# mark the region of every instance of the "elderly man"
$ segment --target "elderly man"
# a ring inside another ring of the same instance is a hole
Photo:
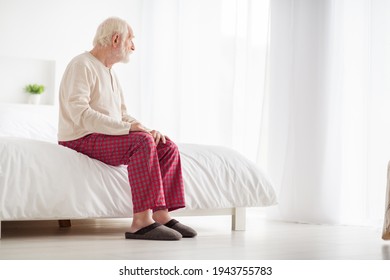
[[[185,206],[184,195],[184,189],[181,170],[180,156],[176,145],[167,137],[158,131],[148,129],[134,118],[127,114],[122,91],[118,80],[112,70],[112,66],[117,62],[129,62],[129,55],[135,50],[133,30],[124,20],[117,18],[108,18],[98,28],[93,43],[93,49],[75,57],[68,65],[61,81],[59,103],[60,107],[58,140],[59,144],[67,147],[110,165],[127,165],[129,183],[131,190],[133,206],[133,220],[129,230],[125,235],[127,239],[178,240],[182,237],[194,237],[197,233],[191,228],[186,226],[171,218],[169,212]]]

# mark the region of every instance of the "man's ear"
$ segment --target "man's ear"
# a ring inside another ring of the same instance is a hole
[[[119,43],[119,33],[118,35],[117,33],[113,35],[112,40],[112,44],[115,48]]]

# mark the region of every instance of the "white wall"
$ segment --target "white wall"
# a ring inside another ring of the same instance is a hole
[[[80,53],[91,49],[93,37],[97,27],[105,18],[112,16],[122,17],[130,23],[135,31],[136,37],[141,15],[142,2],[137,0],[132,1],[126,0],[85,0],[81,1],[77,0],[0,0],[0,57],[52,60],[56,63],[55,82],[55,96],[53,100],[57,101],[58,87],[64,70],[70,59]],[[132,99],[132,93],[138,91],[138,60],[135,53],[130,64],[115,66],[117,74],[121,77],[123,89],[129,94],[125,97],[128,101]],[[0,83],[13,83],[12,77],[2,78]],[[15,65],[15,69],[10,69],[11,73],[17,72],[19,65]]]
[[[9,103],[28,103],[29,101],[30,94],[25,92],[25,86],[29,84],[41,84],[45,86],[45,92],[40,97],[40,104],[55,104],[55,61],[51,60],[34,59],[28,58],[6,57],[0,56],[0,77],[2,77],[1,81],[0,102]]]

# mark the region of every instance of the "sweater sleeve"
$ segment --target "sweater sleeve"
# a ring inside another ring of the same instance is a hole
[[[63,86],[65,87],[64,92],[66,92],[65,101],[68,108],[69,116],[74,124],[77,126],[82,127],[92,133],[99,133],[111,135],[123,135],[129,133],[131,126],[130,122],[121,121],[95,110],[90,106],[92,85],[93,81],[93,76],[90,70],[83,65],[77,64],[76,63],[70,67],[66,80],[62,82]]]

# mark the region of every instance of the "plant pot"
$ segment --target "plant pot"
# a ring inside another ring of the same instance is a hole
[[[28,102],[30,104],[38,105],[40,103],[41,95],[39,94],[30,94]]]

